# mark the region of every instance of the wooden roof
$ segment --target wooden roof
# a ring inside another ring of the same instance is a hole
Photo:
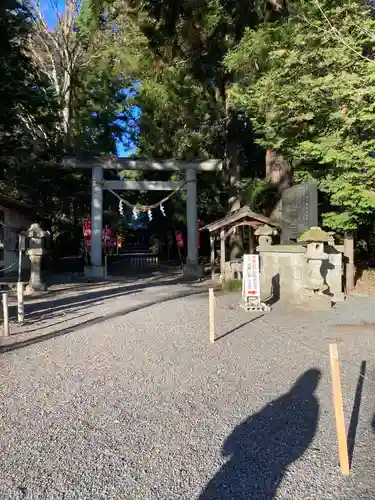
[[[237,222],[241,222],[249,219],[259,223],[260,224],[266,224],[272,227],[279,227],[279,224],[262,215],[256,213],[250,210],[249,206],[245,206],[237,211],[230,214],[223,218],[209,224],[201,228],[200,227],[200,231],[207,230],[210,232],[213,232],[223,228],[231,225]]]
[[[34,215],[36,212],[34,208],[28,204],[23,202],[7,196],[0,193],[0,206],[26,214]]]

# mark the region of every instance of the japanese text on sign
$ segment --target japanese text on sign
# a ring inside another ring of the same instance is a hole
[[[249,297],[259,298],[260,296],[259,266],[259,255],[255,254],[245,254],[243,257],[243,292],[244,298]]]

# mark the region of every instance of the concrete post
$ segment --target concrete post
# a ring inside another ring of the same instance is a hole
[[[350,293],[354,290],[355,286],[355,276],[354,253],[354,237],[353,232],[345,232],[344,241],[345,270],[346,292]]]
[[[186,191],[186,201],[187,205],[186,209],[187,217],[187,254],[186,265],[184,269],[185,274],[192,277],[201,277],[203,273],[203,269],[198,264],[198,256],[197,213],[197,198],[196,175],[196,170],[192,168],[186,169],[186,180],[187,184]]]
[[[103,169],[100,167],[92,167],[92,199],[91,212],[92,224],[91,247],[91,269],[86,273],[93,277],[101,278],[104,277],[104,268],[102,260],[102,239],[103,217]]]

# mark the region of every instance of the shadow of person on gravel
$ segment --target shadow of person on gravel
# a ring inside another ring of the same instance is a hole
[[[236,427],[224,443],[222,451],[223,456],[230,458],[209,482],[199,497],[199,500],[271,500],[275,499],[278,488],[289,466],[295,461],[302,456],[313,440],[317,427],[319,415],[319,402],[314,393],[317,387],[322,373],[317,369],[310,369],[300,376],[289,392],[268,404],[258,413],[251,416]]]

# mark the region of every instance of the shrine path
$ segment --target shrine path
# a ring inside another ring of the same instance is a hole
[[[373,297],[350,299],[327,313],[304,313],[275,304],[271,313],[261,316],[230,307],[238,301],[234,295],[218,296],[216,310],[216,335],[222,337],[213,345],[208,344],[208,303],[204,285],[185,285],[176,280],[157,277],[151,280],[73,286],[54,291],[44,300],[26,306],[28,325],[13,327],[11,340],[3,339],[0,357],[0,499],[125,499],[129,500],[174,499],[225,500],[318,499],[372,499],[375,482],[375,464],[373,420],[375,409],[375,301]],[[346,424],[352,445],[355,437],[352,474],[347,480],[339,476],[336,436],[331,404],[330,366],[327,355],[329,342],[337,342],[341,358],[350,361],[341,364]],[[359,377],[360,369],[369,379]]]

